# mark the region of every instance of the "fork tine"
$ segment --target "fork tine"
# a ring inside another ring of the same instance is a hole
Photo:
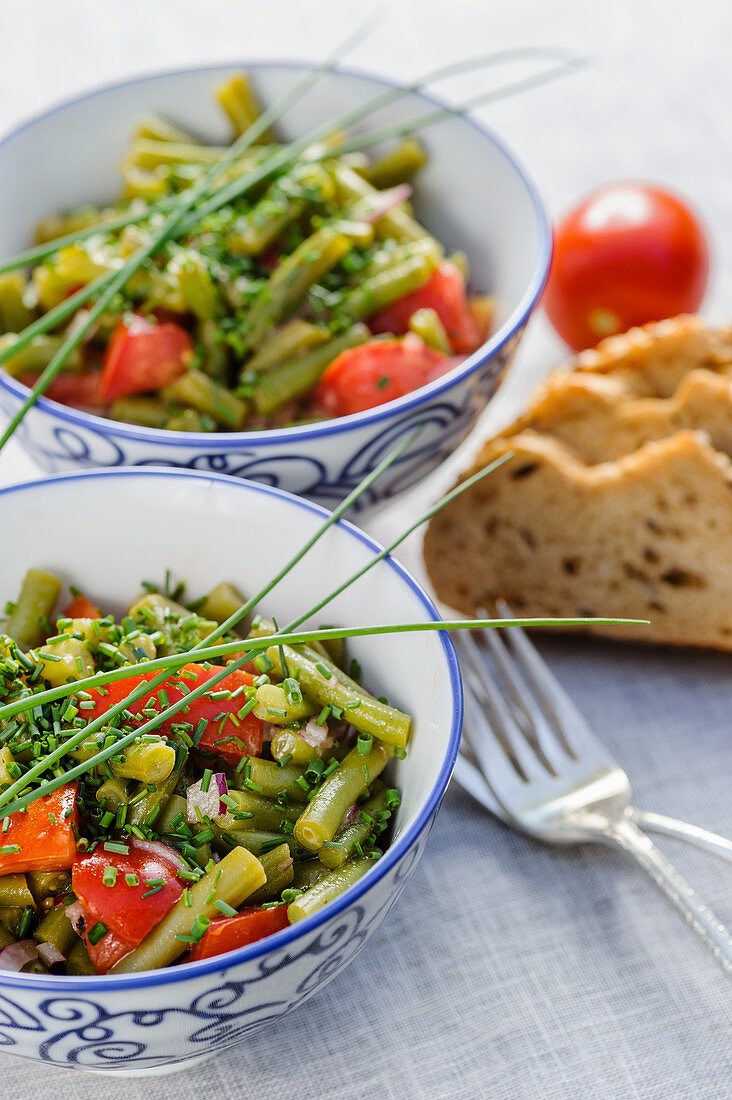
[[[596,751],[601,748],[601,743],[571,698],[553,674],[522,628],[517,626],[506,630],[508,641],[525,677],[545,707],[552,715],[569,752],[576,760],[583,749]],[[505,619],[514,618],[513,613],[505,601],[499,600],[496,605],[500,616]]]
[[[490,670],[480,670],[480,674],[472,667],[465,670],[465,677],[477,701],[484,700],[490,712],[491,723],[487,722],[480,705],[474,706],[471,718],[481,714],[485,724],[491,726],[498,743],[503,745],[504,754],[509,753],[513,758],[524,778],[530,780],[545,774],[545,768],[510,711],[496,679]],[[473,742],[472,747],[487,775],[492,775],[494,767],[489,756],[486,763],[479,754],[482,747],[479,737]]]
[[[480,772],[485,775],[490,774],[494,784],[494,790],[502,792],[508,802],[515,804],[521,800],[526,784],[520,776],[501,741],[483,711],[478,699],[473,699],[474,704],[467,713],[463,731],[475,757]]]
[[[508,650],[500,632],[492,628],[487,628],[480,634],[490,651],[493,659],[516,702],[528,719],[531,727],[530,740],[534,740],[536,749],[543,756],[546,766],[556,775],[560,774],[563,763],[566,763],[566,747],[542,711],[536,697],[532,692],[530,683],[525,680]],[[487,663],[485,657],[483,662],[484,668]]]

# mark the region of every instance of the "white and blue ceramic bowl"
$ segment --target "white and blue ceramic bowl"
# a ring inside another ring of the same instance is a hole
[[[261,942],[214,959],[136,975],[84,978],[0,972],[0,1050],[55,1065],[119,1073],[170,1072],[225,1048],[297,1007],[339,973],[379,926],[417,864],[449,779],[457,753],[462,717],[462,694],[457,660],[447,632],[429,632],[352,639],[349,650],[363,665],[365,681],[414,716],[413,734],[407,760],[394,762],[393,780],[403,793],[392,845],[361,881],[319,913]],[[103,607],[118,610],[138,592],[141,579],[162,579],[166,569],[187,580],[192,597],[221,580],[231,581],[248,596],[256,592],[320,526],[328,513],[317,505],[251,481],[182,470],[128,468],[74,473],[0,490],[2,530],[12,533],[4,552],[0,605],[13,596],[30,565],[51,569]],[[284,623],[302,612],[375,556],[380,547],[351,524],[334,525],[266,599],[263,608]],[[437,611],[420,586],[397,562],[387,557],[319,614],[317,621],[352,625],[437,620]]]
[[[119,424],[41,399],[17,435],[23,447],[49,473],[74,468],[163,465],[232,474],[274,485],[332,506],[346,495],[400,438],[422,425],[423,430],[388,476],[381,478],[361,504],[370,505],[397,495],[443,462],[465,436],[497,388],[543,285],[550,259],[552,235],[535,189],[505,146],[472,119],[456,117],[424,132],[431,160],[420,176],[416,206],[418,215],[450,250],[462,248],[470,255],[473,285],[497,296],[497,325],[491,338],[463,364],[425,388],[373,410],[320,424],[262,432],[186,434]],[[36,220],[48,212],[116,197],[120,185],[117,167],[138,116],[156,111],[217,142],[229,136],[213,98],[213,88],[234,65],[154,75],[99,90],[56,108],[17,129],[0,144],[0,256],[8,256],[28,246]],[[383,90],[385,82],[352,71],[328,73],[286,116],[280,129],[292,138]],[[248,64],[263,102],[272,103],[301,76],[304,67],[284,64]],[[377,128],[423,113],[435,101],[412,94],[368,122]],[[0,409],[11,415],[28,391],[0,369]]]

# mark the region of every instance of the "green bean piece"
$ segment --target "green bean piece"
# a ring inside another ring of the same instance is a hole
[[[71,976],[83,976],[96,975],[97,971],[90,959],[87,949],[83,941],[79,939],[71,949],[67,957],[66,969],[66,973]]]
[[[266,684],[257,688],[255,695],[256,702],[253,711],[256,717],[274,725],[283,726],[306,719],[315,713],[316,708],[313,703],[301,695],[299,702],[290,702],[287,694],[282,686],[278,684]]]
[[[191,165],[207,166],[217,161],[225,151],[225,147],[198,144],[193,142],[176,142],[146,138],[135,138],[130,144],[122,167],[133,166],[148,170],[154,169],[160,166]]]
[[[246,317],[248,347],[253,351],[261,346],[273,328],[300,304],[310,287],[335,266],[351,248],[351,241],[343,234],[328,226],[323,226],[313,233],[279,263],[262,289],[257,295]]]
[[[328,338],[329,334],[328,330],[301,319],[294,319],[273,332],[257,353],[246,364],[246,372],[265,373],[274,367],[315,346],[323,344]]]
[[[198,338],[203,351],[204,357],[201,368],[208,376],[220,382],[226,380],[229,360],[229,349],[215,320],[207,319],[198,323]]]
[[[352,749],[317,791],[294,825],[294,835],[300,846],[317,853],[324,843],[332,841],[346,813],[383,770],[393,753],[392,747],[376,742],[368,754],[362,755],[357,748]]]
[[[114,401],[108,414],[112,419],[123,422],[137,424],[145,427],[156,428],[164,428],[169,417],[169,412],[163,403],[154,398],[138,396],[128,396]]]
[[[289,800],[305,803],[308,799],[307,789],[301,784],[305,774],[302,768],[292,765],[280,766],[277,762],[251,756],[244,771],[237,774],[236,781],[255,784],[252,788],[264,797],[276,800],[282,794]]]
[[[199,433],[211,429],[206,426],[205,418],[196,409],[188,408],[181,408],[168,418],[165,424],[165,428],[170,431],[191,432],[195,432]]]
[[[378,207],[382,200],[377,189],[341,161],[337,161],[334,167],[337,193],[343,203],[353,203],[357,217],[360,204],[368,212]],[[402,209],[398,207],[389,211],[378,219],[374,227],[377,235],[382,238],[392,238],[398,241],[415,241],[431,236],[418,222]]]
[[[295,822],[302,807],[283,807],[273,800],[247,790],[230,790],[228,798],[236,805],[230,812],[216,819],[216,823],[226,831],[248,829],[277,833],[282,832],[282,822]]]
[[[5,633],[12,638],[23,648],[30,648],[39,644],[42,640],[52,616],[61,588],[61,583],[57,577],[50,573],[41,569],[31,568],[26,572],[16,604],[5,626]]]
[[[43,872],[38,870],[26,873],[26,879],[31,893],[38,904],[50,898],[54,898],[68,890],[70,883],[70,875],[64,871]]]
[[[446,331],[437,311],[431,308],[421,308],[412,313],[409,319],[409,329],[420,337],[426,345],[446,355],[451,355],[452,351]]]
[[[43,244],[63,236],[89,228],[96,225],[102,226],[105,222],[117,217],[122,213],[122,208],[110,208],[102,209],[89,204],[72,212],[46,216],[37,223],[34,235],[36,244]]]
[[[177,645],[185,643],[187,647],[204,640],[216,628],[217,624],[199,616],[191,623],[192,613],[185,607],[161,593],[147,593],[132,603],[128,609],[129,616],[137,620],[144,626],[156,628],[170,640],[165,642],[157,641],[157,649],[159,653],[167,654],[175,651]],[[182,620],[186,620],[188,624],[184,632],[177,625]]]
[[[116,813],[122,806],[126,805],[129,799],[127,791],[127,781],[121,778],[116,777],[111,779],[106,779],[97,790],[95,796],[96,800],[108,810]]]
[[[405,749],[410,732],[411,720],[407,714],[375,699],[352,681],[344,683],[342,679],[345,675],[337,676],[335,670],[322,661],[313,661],[309,656],[298,649],[284,645],[285,658],[290,672],[297,671],[301,688],[319,707],[334,706],[342,709],[344,718],[361,732],[371,734],[386,744]],[[283,675],[278,646],[273,646],[266,650],[267,655],[273,663],[278,676]],[[318,667],[322,663],[327,677]]]
[[[66,914],[66,906],[63,904],[50,910],[42,919],[33,934],[35,939],[39,942],[47,942],[57,949],[63,956],[68,957],[77,938],[71,922]]]
[[[11,944],[16,942],[15,938],[7,928],[2,924],[0,924],[0,950]]]
[[[346,659],[346,650],[345,639],[341,638],[325,639],[321,644],[325,651],[325,655],[334,666],[341,667],[344,663]]]
[[[363,279],[355,287],[342,293],[335,307],[336,314],[344,318],[354,321],[369,317],[393,302],[416,290],[427,282],[435,269],[435,265],[430,258],[417,255],[403,261]]]
[[[139,138],[188,144],[197,142],[190,134],[159,115],[153,114],[147,114],[140,119],[134,133],[134,138]]]
[[[287,842],[261,855],[259,859],[266,876],[265,884],[247,899],[250,905],[259,905],[277,897],[292,883],[294,872],[293,859]]]
[[[299,861],[295,862],[294,867],[293,879],[291,884],[292,888],[306,891],[326,877],[330,873],[330,869],[326,867],[316,858],[305,861]]]
[[[66,339],[64,335],[46,334],[35,335],[27,345],[2,363],[2,367],[11,376],[16,377],[26,374],[35,374],[45,369],[59,350]],[[64,373],[72,373],[79,370],[82,362],[78,350],[69,357],[64,367]],[[18,338],[16,333],[6,332],[0,339],[0,351],[5,351],[16,343]]]
[[[309,205],[322,202],[332,198],[335,190],[332,176],[319,164],[296,164],[291,171],[273,182],[262,197],[249,211],[238,218],[233,229],[227,236],[227,249],[235,255],[259,255],[272,245],[287,227],[300,218]]]
[[[21,972],[26,973],[45,974],[49,974],[49,969],[41,959],[37,958],[30,961],[21,968]]]
[[[156,169],[150,171],[131,165],[122,165],[121,170],[123,185],[121,196],[123,201],[130,201],[138,198],[150,202],[158,201],[171,193],[170,179],[166,168]]]
[[[188,405],[209,416],[224,427],[237,430],[243,426],[247,413],[247,404],[227,389],[199,370],[191,369],[174,382],[162,390],[162,395],[165,399],[179,402]]]
[[[427,155],[423,147],[414,137],[410,135],[403,139],[399,145],[374,163],[367,175],[369,182],[375,187],[381,190],[389,188],[408,181],[414,177],[428,161]]]
[[[346,860],[358,852],[358,846],[362,846],[368,837],[374,830],[375,824],[379,824],[378,815],[388,813],[387,790],[383,789],[362,804],[359,816],[352,822],[337,831],[331,843],[319,849],[318,858],[327,868],[334,869],[343,865]]]
[[[315,913],[344,892],[364,875],[373,862],[365,857],[350,860],[341,867],[332,871],[288,905],[287,913],[290,923],[294,923]]]
[[[259,830],[239,829],[227,831],[214,823],[212,827],[218,836],[212,843],[217,851],[224,854],[236,846],[244,847],[253,854],[259,857],[263,848],[270,849],[286,843],[293,858],[302,850],[291,835]],[[242,826],[247,822],[241,822]]]
[[[0,275],[0,333],[20,333],[34,320],[35,312],[25,303],[24,296],[27,287],[27,281],[25,276],[22,272],[14,271]]]
[[[221,916],[220,910],[213,905],[218,900],[237,909],[252,893],[264,885],[266,878],[261,864],[255,856],[244,848],[236,846],[223,859],[189,888],[189,906],[181,899],[139,945],[112,968],[111,973],[125,973],[156,969],[171,965],[190,945],[177,937],[189,935],[198,918],[214,919]]]
[[[396,265],[419,256],[427,259],[435,267],[439,266],[443,257],[443,251],[440,245],[432,238],[425,238],[396,245],[393,241],[385,241],[382,247],[377,249],[361,272],[361,278],[365,278],[389,269]]]
[[[296,732],[285,728],[274,732],[270,746],[273,757],[277,760],[281,760],[285,758],[294,765],[304,768],[314,759],[322,759],[329,751],[327,747],[311,746]]]
[[[156,821],[156,827],[159,833],[164,834],[173,832],[173,822],[181,820],[185,821],[187,810],[187,802],[186,798],[174,792],[169,798]]]
[[[240,72],[227,79],[216,90],[216,97],[233,125],[235,136],[240,136],[261,116],[261,109],[246,73]],[[266,131],[258,138],[259,142],[266,142],[271,140],[270,131]]]
[[[5,784],[10,785],[13,781],[13,777],[8,769],[15,762],[13,754],[6,744],[0,747],[0,784]]]
[[[36,651],[38,661],[42,668],[42,677],[53,687],[61,686],[71,680],[79,680],[94,674],[95,670],[94,658],[84,642],[75,638],[66,638],[61,641],[48,643]]]
[[[13,937],[17,939],[20,929],[25,907],[13,906],[2,906],[0,909],[0,925],[4,926]]]
[[[480,336],[482,340],[487,340],[491,330],[495,316],[497,304],[495,297],[488,295],[479,295],[469,297],[469,308],[477,324]]]
[[[35,907],[35,900],[28,886],[25,874],[7,874],[0,877],[0,907],[24,907],[29,905]]]
[[[175,764],[176,754],[175,748],[165,739],[160,738],[130,745],[124,752],[124,759],[118,760],[114,758],[108,762],[116,778],[137,780],[146,784],[161,783],[170,776]],[[100,746],[95,739],[82,743],[70,753],[77,760],[84,761],[94,756],[99,750]]]
[[[142,783],[133,793],[130,799],[127,821],[130,825],[147,825],[159,832],[158,820],[162,810],[174,792],[178,779],[178,773],[174,772],[164,780],[156,783]],[[136,801],[135,796],[142,796]],[[152,786],[153,790],[148,789]]]
[[[222,305],[208,265],[204,257],[194,249],[179,248],[168,266],[168,270],[177,278],[183,299],[188,310],[201,320],[212,320],[220,313]]]
[[[219,624],[225,622],[228,618],[242,607],[245,602],[245,597],[232,585],[226,582],[220,582],[207,595],[197,611],[205,618],[212,620]]]
[[[288,402],[307,393],[315,386],[330,363],[343,351],[364,343],[371,337],[366,325],[356,324],[340,335],[290,360],[280,363],[259,379],[253,394],[254,403],[261,415],[269,415]]]
[[[463,250],[456,250],[448,256],[449,261],[458,268],[466,285],[469,281],[470,277],[470,265],[468,256]]]

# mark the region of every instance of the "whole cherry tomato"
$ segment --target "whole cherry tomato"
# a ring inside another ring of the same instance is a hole
[[[653,185],[630,182],[609,184],[592,193],[564,217],[555,230],[555,253],[544,298],[545,309],[557,333],[575,350],[594,346],[600,339],[649,322],[696,310],[702,301],[708,281],[709,253],[703,229],[693,211],[678,197]]]

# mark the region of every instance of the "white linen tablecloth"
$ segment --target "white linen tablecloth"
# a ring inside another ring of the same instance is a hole
[[[201,1100],[292,1096],[302,1100],[381,1098],[448,1100],[725,1100],[732,1095],[732,1055],[729,986],[661,897],[628,859],[600,848],[549,850],[498,825],[453,784],[433,830],[425,857],[380,932],[347,970],[299,1011],[209,1063],[171,1078],[125,1081],[44,1068],[0,1055],[0,1097],[21,1100],[71,1089],[80,1100]],[[390,5],[382,26],[354,53],[353,64],[401,78],[458,57],[512,44],[564,44],[591,55],[592,68],[564,83],[482,113],[530,167],[553,211],[559,211],[590,187],[611,178],[652,178],[671,183],[694,200],[710,228],[717,254],[707,313],[729,321],[732,284],[731,132],[730,128],[732,8],[721,0],[616,0],[612,5],[593,0],[413,1]],[[86,0],[28,0],[22,5],[3,4],[0,76],[0,132],[55,100],[145,70],[248,57],[320,58],[366,13],[354,0],[207,0],[128,0],[122,5]],[[638,804],[732,835],[730,714],[732,667],[729,657],[553,639],[541,647],[581,707],[633,778]],[[562,351],[541,318],[536,318],[512,374],[482,427],[508,418]],[[664,840],[664,849],[722,918],[732,924],[732,867]],[[407,507],[375,517],[370,526],[377,536],[390,536],[454,477],[454,465],[414,493]],[[0,485],[37,476],[34,466],[12,444],[0,459]],[[456,82],[447,90],[466,95],[481,86],[477,77]],[[417,540],[401,556],[419,572]]]

